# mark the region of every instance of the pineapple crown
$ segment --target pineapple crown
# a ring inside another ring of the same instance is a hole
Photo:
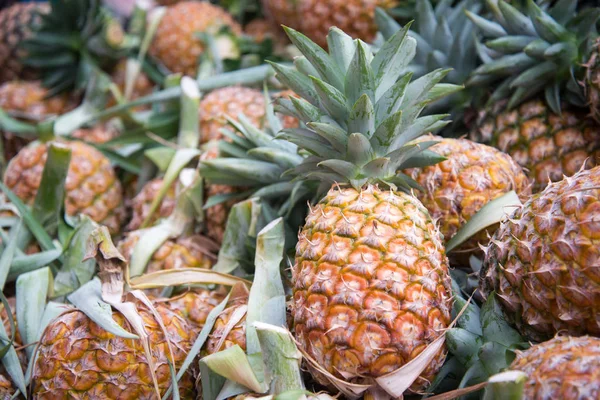
[[[446,83],[463,84],[471,73],[476,67],[476,58],[475,38],[473,34],[473,25],[466,16],[465,9],[475,13],[480,12],[481,6],[479,0],[463,0],[454,5],[452,0],[442,0],[433,7],[430,0],[418,1],[414,8],[415,22],[416,28],[409,32],[409,36],[416,38],[417,46],[415,57],[408,67],[415,77],[419,77],[437,68],[453,68],[445,78]],[[402,27],[384,10],[377,7],[375,18],[382,36],[387,40],[393,36]]]
[[[276,202],[285,199],[278,207],[279,215],[286,215],[293,210],[296,205],[308,199],[314,192],[308,188],[306,182],[299,180],[293,181],[292,177],[284,173],[288,170],[294,168],[302,163],[303,157],[299,155],[297,146],[291,142],[275,140],[275,133],[281,131],[281,122],[274,113],[270,100],[266,94],[267,109],[266,114],[269,128],[260,129],[252,124],[244,115],[238,115],[238,121],[227,117],[229,124],[235,131],[225,128],[220,130],[228,140],[221,140],[217,143],[220,157],[214,159],[204,160],[199,165],[201,175],[211,183],[247,188],[246,195],[250,197],[258,197]],[[226,201],[239,194],[224,194],[212,196],[208,201],[205,207],[210,207],[216,204]]]
[[[585,106],[586,102],[583,90],[578,81],[583,75],[583,64],[589,56],[594,40],[597,35],[595,24],[600,15],[600,8],[590,8],[577,12],[577,0],[561,0],[546,11],[541,8],[532,0],[528,0],[525,10],[521,11],[503,1],[487,0],[488,5],[492,11],[493,18],[489,20],[467,11],[467,15],[479,29],[486,40],[480,47],[480,57],[484,64],[476,69],[466,86],[486,86],[492,83],[498,84],[489,100],[490,104],[508,97],[508,108],[514,107],[529,98],[543,92],[547,103],[555,113],[560,113],[561,96],[565,98],[568,102],[577,106]]]
[[[68,90],[84,88],[91,74],[100,67],[104,67],[122,57],[130,44],[119,22],[102,7],[100,0],[50,0],[51,12],[41,15],[41,23],[34,28],[33,35],[21,44],[26,53],[23,63],[41,70],[43,84],[50,89],[49,96]]]
[[[282,130],[278,137],[289,141],[311,154],[294,171],[299,177],[323,182],[322,189],[334,183],[349,183],[357,189],[368,183],[380,183],[409,190],[418,186],[413,180],[397,171],[404,168],[429,165],[440,161],[440,156],[425,150],[436,142],[409,143],[423,134],[444,127],[449,121],[442,121],[447,115],[418,116],[425,106],[435,100],[460,89],[457,85],[439,83],[449,71],[441,69],[429,73],[411,82],[412,73],[404,71],[415,55],[416,40],[408,36],[409,23],[385,42],[375,55],[370,46],[359,40],[355,40],[337,28],[331,28],[327,38],[329,53],[295,30],[284,27],[291,40],[304,56],[294,59],[295,68],[273,63],[278,79],[303,98],[276,99],[276,111],[297,117],[306,127]]]

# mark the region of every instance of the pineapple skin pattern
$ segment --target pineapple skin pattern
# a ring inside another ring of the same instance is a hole
[[[301,347],[325,369],[336,376],[353,382],[362,377],[369,379],[394,371],[414,358],[439,336],[450,323],[452,302],[451,285],[448,273],[448,262],[439,232],[424,206],[411,195],[382,190],[370,185],[359,192],[353,188],[331,189],[323,200],[313,207],[299,236],[293,273],[293,292],[292,312],[296,337]],[[441,349],[411,388],[418,390],[437,373],[445,358],[445,350]]]
[[[47,328],[41,338],[36,362],[33,372],[32,394],[34,399],[78,398],[92,400],[99,399],[154,399],[156,395],[149,364],[140,340],[124,339],[107,332],[92,321],[80,311],[74,310],[62,315],[53,321]],[[172,384],[168,360],[174,360],[176,369],[181,366],[195,339],[199,332],[199,328],[162,303],[155,303],[155,307],[166,329],[166,338],[157,320],[149,309],[137,301],[136,305],[149,338],[157,382],[162,394]],[[194,377],[191,369],[183,376],[178,385],[182,398],[194,398]],[[128,324],[120,313],[114,312],[112,318],[123,327],[129,330]],[[204,307],[214,307],[208,303]],[[173,353],[170,352],[168,341]]]
[[[528,377],[524,388],[523,399],[562,399],[566,400],[595,399],[600,398],[600,339],[588,336],[580,337],[571,337],[565,336],[556,338],[534,346],[523,352],[518,352],[515,360],[510,367],[511,370],[517,370],[526,373]]]
[[[600,226],[596,218],[600,210],[600,166],[551,184],[542,192],[532,196],[523,206],[518,208],[503,222],[490,242],[481,273],[481,285],[485,293],[495,290],[509,320],[514,323],[524,336],[535,341],[545,340],[560,332],[576,335],[591,334],[600,336]]]

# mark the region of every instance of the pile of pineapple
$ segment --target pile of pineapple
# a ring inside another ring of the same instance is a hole
[[[0,399],[71,399],[359,399],[600,399],[600,8],[595,1],[557,0],[165,0],[143,1],[53,0],[46,2],[0,2],[0,316]]]

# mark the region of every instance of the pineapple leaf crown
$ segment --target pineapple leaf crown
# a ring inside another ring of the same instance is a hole
[[[238,116],[237,120],[227,117],[231,129],[226,128],[220,129],[226,139],[217,142],[219,157],[214,159],[204,160],[200,163],[199,169],[203,177],[213,184],[220,184],[245,188],[247,197],[258,197],[278,203],[278,211],[280,215],[286,215],[293,210],[295,206],[307,200],[314,193],[304,181],[295,179],[285,172],[296,167],[302,163],[303,157],[299,155],[297,146],[291,142],[275,140],[275,133],[281,131],[281,123],[275,114],[270,100],[266,94],[266,113],[268,128],[260,129],[252,124],[244,114]],[[208,200],[207,207],[229,200],[229,195],[215,195]]]
[[[412,62],[406,67],[417,77],[422,76],[428,72],[438,68],[453,68],[445,78],[445,82],[457,84],[463,84],[471,73],[476,68],[477,58],[475,37],[473,34],[474,26],[465,14],[466,10],[477,14],[482,8],[479,0],[463,0],[454,5],[452,0],[442,0],[433,7],[430,0],[421,0],[414,7],[415,23],[415,28],[409,31],[409,35],[417,40],[417,46],[415,56]],[[393,36],[402,27],[384,10],[377,7],[375,18],[382,36],[387,40]]]
[[[528,0],[525,10],[521,11],[503,1],[486,0],[494,18],[487,19],[467,11],[467,15],[479,29],[486,41],[479,44],[479,54],[484,64],[475,70],[466,85],[486,86],[493,83],[498,85],[489,100],[489,104],[504,99],[508,99],[508,108],[513,107],[530,98],[543,92],[547,103],[555,113],[560,113],[562,97],[568,102],[577,106],[585,106],[585,97],[578,81],[583,73],[583,65],[589,56],[594,40],[597,36],[595,24],[600,15],[600,7],[590,8],[577,12],[577,0],[561,0],[546,11],[541,8],[532,0]]]
[[[430,165],[440,161],[440,157],[426,149],[436,142],[409,143],[424,133],[441,128],[449,122],[443,120],[447,115],[419,116],[424,107],[432,101],[459,90],[461,86],[439,83],[450,70],[438,69],[411,82],[412,73],[404,71],[415,55],[416,40],[408,36],[409,24],[387,40],[375,54],[370,46],[359,40],[355,40],[337,28],[331,28],[327,38],[329,53],[295,30],[284,27],[289,37],[303,55],[294,60],[295,68],[278,64],[272,64],[279,80],[296,92],[302,98],[276,99],[276,111],[297,117],[306,127],[282,130],[278,137],[289,141],[311,154],[294,171],[299,177],[320,181],[325,185],[336,183],[349,183],[357,189],[368,183],[381,183],[406,190],[419,186],[398,170],[410,167]]]
[[[50,0],[50,12],[41,15],[41,23],[35,27],[32,37],[20,44],[26,54],[23,63],[42,71],[42,84],[50,89],[49,95],[73,89],[83,89],[93,71],[112,63],[124,55],[131,44],[125,35],[119,22],[102,7],[100,0]]]

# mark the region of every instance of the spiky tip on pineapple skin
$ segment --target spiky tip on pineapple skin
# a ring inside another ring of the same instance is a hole
[[[440,141],[429,149],[447,159],[440,163],[422,168],[414,168],[403,171],[423,187],[423,191],[418,190],[413,192],[428,210],[432,217],[438,224],[445,241],[451,239],[465,223],[469,221],[484,205],[512,190],[516,191],[524,202],[531,193],[530,182],[520,166],[508,155],[494,148],[465,139],[443,138],[427,134],[417,141]],[[454,252],[451,259],[460,262],[468,261],[470,255],[483,255],[478,244],[486,244],[489,236],[497,229],[496,225],[475,235]]]
[[[50,323],[40,339],[36,362],[32,376],[32,393],[34,399],[51,398],[65,398],[75,397],[89,400],[112,399],[150,399],[156,396],[148,362],[142,344],[141,340],[125,339],[111,334],[92,321],[82,311],[74,310],[63,314]],[[148,337],[157,379],[162,395],[171,384],[171,377],[169,365],[171,355],[165,335],[154,315],[146,306],[135,300],[136,306],[143,321]],[[163,304],[155,303],[155,307],[166,330],[176,370],[181,366],[200,330]],[[195,398],[194,378],[193,367],[186,372],[177,384],[182,398]],[[121,313],[113,312],[113,319],[128,331],[134,332]]]
[[[447,259],[440,234],[424,206],[411,195],[369,186],[360,191],[350,188],[332,188],[324,198],[312,208],[299,235],[293,272],[293,293],[292,312],[295,335],[300,345],[322,367],[336,376],[352,382],[364,377],[377,377],[397,369],[416,357],[425,347],[436,339],[450,323],[452,303],[451,286]],[[443,363],[446,353],[442,348],[413,385],[413,389],[420,389],[433,378]]]
[[[495,290],[507,316],[525,337],[537,341],[545,340],[560,332],[573,335],[600,334],[600,260],[600,226],[598,220],[600,213],[600,167],[595,167],[550,185],[542,192],[534,195],[521,207],[515,210],[501,225],[490,242],[481,272],[481,287],[485,294]]]
[[[71,149],[71,159],[65,185],[65,207],[68,215],[85,214],[93,220],[107,226],[111,233],[117,233],[124,218],[124,211],[122,187],[109,160],[101,152],[86,144],[78,141],[60,141]],[[4,183],[25,203],[32,204],[35,199],[41,180],[47,156],[47,144],[39,142],[32,142],[20,151],[8,164],[4,177]]]
[[[377,32],[377,26],[374,19],[376,7],[391,8],[397,4],[398,0],[298,0],[294,1],[284,0],[262,0],[264,11],[278,30],[282,24],[302,32],[321,47],[327,47],[326,36],[330,27],[336,26],[351,36],[370,43]]]
[[[40,14],[49,12],[50,8],[47,3],[18,3],[0,10],[0,83],[6,82],[18,79],[34,79],[38,74],[34,69],[24,66],[21,61],[22,57],[26,54],[22,48],[20,48],[20,43],[31,36],[32,32],[32,26],[40,22]]]
[[[563,108],[561,116],[552,113],[543,100],[530,100],[511,110],[506,110],[506,102],[499,102],[489,109],[480,113],[476,125],[469,134],[472,140],[492,145],[507,153],[524,168],[528,171],[529,176],[533,181],[533,192],[541,191],[551,181],[559,181],[565,176],[570,176],[576,173],[584,164],[590,168],[600,163],[600,126],[591,119],[586,117],[586,113],[578,110]]]
[[[534,346],[524,352],[518,352],[515,361],[511,364],[510,369],[525,372],[528,377],[524,388],[523,399],[563,399],[568,400],[600,398],[600,339],[588,336],[582,337],[576,337],[562,336]]]
[[[207,2],[183,1],[168,7],[165,14],[161,20],[149,50],[151,55],[157,59],[172,72],[179,73],[194,77],[197,72],[198,58],[204,51],[205,47],[202,41],[193,34],[200,32],[216,34],[224,27],[229,27],[234,35],[240,35],[242,31],[241,26],[235,21],[231,15],[221,8]]]

